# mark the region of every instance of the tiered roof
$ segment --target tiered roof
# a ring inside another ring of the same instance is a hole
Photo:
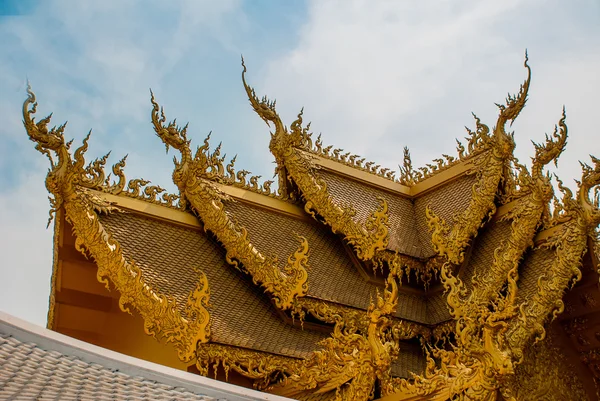
[[[95,262],[97,279],[118,291],[121,310],[134,309],[142,318],[145,332],[174,345],[181,364],[227,379],[230,373],[260,389],[300,399],[367,399],[375,392],[397,399],[447,399],[454,395],[465,397],[521,397],[536,390],[545,397],[562,397],[567,390],[580,394],[594,384],[566,381],[554,340],[531,347],[535,340],[558,331],[548,326],[549,318],[562,311],[562,296],[581,275],[579,267],[585,254],[584,268],[593,269],[599,219],[598,199],[590,199],[590,191],[600,183],[600,161],[593,159],[594,167],[584,166],[583,178],[576,196],[560,184],[563,200],[549,206],[555,195],[544,165],[557,160],[566,143],[567,131],[564,113],[553,135],[536,147],[532,167],[528,170],[513,157],[514,137],[504,129],[525,107],[531,72],[526,62],[528,75],[518,94],[508,98],[493,129],[477,120],[465,146],[459,143],[457,158],[445,155],[426,168],[414,170],[407,149],[399,177],[354,155],[326,147],[303,126],[302,113],[287,129],[268,98],[259,99],[242,74],[244,86],[255,112],[274,129],[269,147],[277,162],[278,190],[273,192],[270,181],[260,184],[244,170],[234,171],[234,160],[225,166],[219,145],[211,154],[208,139],[193,153],[186,129],[169,122],[152,95],[152,122],[159,139],[179,153],[172,176],[180,194],[169,195],[141,180],[125,181],[123,160],[113,167],[116,183],[104,176],[105,157],[83,167],[87,141],[72,154],[63,136],[64,126],[48,129],[49,118],[34,122],[35,97],[31,91],[24,105],[24,126],[39,151],[56,157],[46,180],[56,214],[56,238],[73,234],[72,245]],[[57,313],[65,297],[59,283],[71,280],[74,291],[87,292],[64,268],[66,258],[83,262],[57,240],[49,326],[61,331]]]

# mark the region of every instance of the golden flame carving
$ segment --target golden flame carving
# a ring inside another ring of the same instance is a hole
[[[439,254],[447,257],[450,262],[457,265],[461,264],[464,259],[464,251],[485,221],[496,212],[495,200],[501,180],[506,177],[509,163],[513,157],[512,153],[515,146],[513,135],[506,132],[505,127],[508,121],[513,122],[520,113],[525,105],[531,78],[531,70],[527,63],[528,59],[526,54],[524,65],[528,71],[528,77],[521,86],[518,95],[513,96],[509,95],[506,101],[506,105],[497,105],[500,111],[494,130],[491,134],[488,126],[484,124],[475,116],[477,128],[475,132],[469,131],[470,137],[468,148],[468,155],[475,167],[470,174],[476,174],[478,179],[472,190],[472,198],[470,204],[464,212],[456,215],[451,228],[435,214],[431,207],[427,207],[426,214],[432,235],[433,248]],[[461,157],[468,157],[463,152]]]
[[[224,369],[226,381],[232,370],[254,380],[254,387],[263,390],[271,383],[279,380],[297,370],[301,363],[301,360],[268,353],[214,343],[198,344],[196,366],[202,375],[208,376],[211,366],[216,376],[217,371],[220,365]]]
[[[23,105],[24,124],[29,138],[36,143],[36,149],[50,158],[51,166],[46,178],[46,186],[51,195],[51,218],[60,208],[64,208],[66,220],[72,225],[76,239],[75,247],[88,258],[90,254],[98,266],[97,279],[108,287],[110,280],[120,294],[119,305],[122,311],[130,312],[128,306],[135,308],[143,319],[145,332],[149,335],[162,337],[168,342],[174,343],[181,360],[188,361],[194,358],[197,343],[208,341],[210,335],[209,314],[206,308],[208,302],[209,292],[208,282],[205,275],[201,274],[195,290],[190,294],[182,315],[179,311],[176,301],[151,289],[144,281],[140,269],[132,262],[126,261],[119,245],[103,227],[99,222],[98,213],[108,213],[117,210],[114,206],[91,193],[89,189],[111,190],[105,183],[103,167],[107,157],[94,161],[88,168],[84,168],[84,155],[88,145],[89,133],[84,140],[83,145],[76,150],[72,159],[69,150],[71,142],[65,143],[63,132],[65,125],[49,129],[50,115],[36,123],[33,116],[37,106],[35,95],[28,86],[28,96]],[[124,180],[121,170],[124,160],[113,169],[120,171],[120,184]],[[118,183],[112,190],[118,193],[124,187]]]
[[[288,176],[292,178],[305,200],[305,210],[314,217],[321,216],[326,224],[330,225],[334,233],[341,233],[354,248],[359,258],[363,260],[371,260],[377,251],[386,249],[389,240],[388,231],[388,204],[383,198],[379,200],[380,204],[378,208],[371,213],[364,225],[355,222],[353,218],[356,212],[350,205],[337,205],[328,193],[325,181],[318,179],[314,173],[315,167],[310,160],[302,151],[303,144],[307,137],[309,126],[303,128],[302,111],[298,114],[298,118],[292,124],[289,131],[283,124],[275,109],[275,102],[271,102],[264,96],[260,101],[253,90],[246,82],[245,76],[246,68],[242,59],[243,70],[242,75],[243,84],[253,109],[268,125],[273,124],[275,132],[271,134],[271,139],[269,147],[277,162],[280,189],[287,191],[287,196],[292,196],[288,190]]]
[[[478,276],[471,277],[473,289],[470,293],[462,281],[452,274],[450,262],[441,271],[442,282],[448,293],[448,304],[455,322],[454,337],[457,344],[451,349],[432,349],[427,370],[423,376],[414,376],[412,380],[390,380],[389,392],[399,391],[397,399],[424,399],[495,400],[501,396],[507,400],[523,399],[524,389],[545,399],[563,399],[568,384],[551,364],[552,352],[542,348],[537,356],[526,350],[546,336],[544,325],[563,310],[562,298],[566,290],[582,276],[579,268],[589,240],[596,241],[600,214],[597,201],[590,198],[590,190],[600,184],[600,162],[593,158],[595,168],[583,164],[583,176],[576,199],[559,180],[559,186],[564,193],[563,202],[566,220],[556,234],[542,246],[553,250],[553,261],[549,268],[539,274],[537,293],[531,294],[521,293],[518,286],[520,261],[525,251],[533,245],[533,240],[553,195],[549,176],[542,173],[543,166],[558,158],[566,142],[567,133],[564,111],[557,132],[542,146],[534,143],[536,152],[531,175],[523,166],[521,173],[522,178],[516,206],[502,218],[512,220],[510,237],[495,248],[493,264]],[[552,375],[555,379],[550,384],[544,375]],[[432,227],[440,227],[434,215]],[[526,377],[515,376],[527,372],[531,373]]]
[[[276,127],[269,146],[277,161],[281,197],[293,197],[296,190],[306,199],[306,210],[323,218],[335,231],[344,234],[361,259],[388,264],[391,269],[383,296],[378,295],[366,312],[304,298],[308,245],[303,239],[297,252],[290,257],[284,273],[250,244],[245,230],[232,222],[224,211],[223,196],[212,183],[225,174],[219,153],[208,154],[208,142],[192,157],[185,129],[166,121],[154,100],[153,120],[157,133],[165,143],[178,149],[182,155],[172,175],[182,194],[181,205],[190,204],[206,225],[225,245],[229,263],[240,263],[275,297],[277,304],[297,315],[309,313],[321,320],[335,324],[333,335],[322,342],[322,348],[304,361],[216,344],[202,344],[208,339],[207,282],[202,277],[182,316],[172,301],[153,292],[143,282],[139,269],[125,261],[118,244],[102,229],[96,213],[110,212],[116,208],[92,195],[88,188],[121,193],[125,187],[121,165],[113,169],[120,182],[108,185],[102,169],[107,158],[102,158],[83,168],[83,157],[88,141],[71,156],[63,137],[64,125],[48,131],[49,118],[34,123],[35,98],[31,92],[24,106],[25,126],[37,149],[52,160],[46,184],[52,196],[52,211],[64,206],[67,219],[75,226],[78,248],[84,248],[98,261],[100,281],[112,280],[121,292],[121,308],[128,302],[142,313],[148,333],[160,332],[179,347],[181,359],[191,358],[195,350],[199,369],[206,375],[210,364],[222,364],[226,372],[232,369],[256,381],[256,387],[291,397],[335,391],[337,399],[367,400],[373,396],[377,381],[383,395],[395,394],[396,400],[483,400],[536,398],[563,399],[566,394],[580,394],[561,374],[556,352],[543,341],[546,323],[563,310],[562,295],[580,276],[579,265],[590,243],[597,248],[600,219],[600,160],[592,156],[592,165],[582,164],[583,172],[576,196],[558,180],[563,197],[550,217],[548,202],[554,198],[549,174],[543,174],[544,165],[556,160],[565,147],[567,135],[564,114],[551,137],[543,144],[536,144],[531,173],[512,156],[514,145],[513,134],[505,131],[507,123],[514,121],[525,105],[531,74],[525,58],[528,76],[517,95],[509,96],[492,131],[475,116],[477,128],[471,131],[467,149],[459,143],[459,159],[473,164],[478,177],[473,199],[465,212],[455,217],[455,223],[451,228],[428,208],[427,212],[436,251],[449,261],[438,270],[455,323],[442,325],[429,332],[428,364],[425,372],[406,381],[391,377],[390,365],[399,353],[398,340],[424,334],[415,326],[392,318],[396,306],[401,260],[383,252],[387,245],[387,205],[383,201],[363,226],[354,222],[352,208],[335,204],[327,194],[325,183],[316,178],[310,157],[304,152],[310,139],[307,127],[302,129],[302,112],[288,131],[275,111],[275,102],[257,98],[241,74],[252,107],[265,122]],[[452,270],[464,261],[464,254],[481,225],[496,211],[495,201],[515,201],[513,209],[501,218],[511,221],[511,235],[495,247],[493,264],[471,280],[471,291]],[[519,288],[519,267],[542,223],[555,228],[553,236],[542,245],[553,252],[550,267],[539,274],[536,291],[530,295]],[[401,178],[411,185],[431,173],[414,173],[407,150]],[[140,179],[129,187],[133,195],[142,183]],[[352,158],[334,151],[335,158]],[[156,196],[157,190],[149,189],[148,196]],[[441,341],[445,349],[435,348]]]
[[[226,212],[223,201],[229,198],[215,187],[211,179],[215,176],[207,176],[205,172],[223,165],[214,161],[219,159],[219,148],[212,154],[208,153],[208,138],[192,157],[190,142],[187,138],[187,124],[184,128],[177,127],[176,121],[166,124],[166,118],[163,111],[156,102],[152,93],[151,100],[153,107],[151,116],[155,131],[167,148],[172,147],[180,152],[181,160],[174,159],[175,167],[172,180],[179,189],[183,206],[189,203],[204,225],[205,230],[211,231],[225,247],[227,262],[239,268],[239,262],[251,276],[254,282],[260,285],[273,296],[276,306],[284,310],[290,309],[297,298],[305,296],[307,292],[308,243],[305,237],[298,236],[299,248],[290,256],[283,270],[279,268],[277,258],[272,256],[265,256],[249,241],[247,230],[235,222]]]

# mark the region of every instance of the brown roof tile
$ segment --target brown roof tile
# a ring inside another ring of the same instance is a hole
[[[449,320],[452,318],[448,309],[448,305],[446,299],[446,295],[442,292],[438,292],[430,295],[427,299],[427,324],[438,324]]]
[[[416,227],[412,201],[411,200],[351,179],[345,178],[325,170],[320,170],[315,174],[326,182],[328,191],[336,203],[341,205],[350,204],[356,211],[355,222],[364,223],[367,218],[378,206],[377,198],[381,197],[387,201],[389,210],[390,238],[388,249],[411,256],[422,257],[419,240]]]
[[[298,245],[295,234],[305,236],[309,244],[308,295],[317,298],[357,308],[366,309],[369,305],[371,297],[375,296],[378,286],[365,280],[358,271],[344,247],[341,239],[326,228],[313,221],[293,217],[241,202],[225,202],[226,209],[240,224],[248,229],[248,238],[260,251],[277,255],[282,264]],[[427,321],[425,297],[400,292],[396,316],[423,323]]]
[[[538,280],[544,273],[548,271],[555,260],[556,256],[555,252],[551,249],[545,248],[540,248],[531,250],[526,254],[523,262],[519,270],[519,274],[517,300],[517,304],[532,299],[538,290]]]
[[[294,357],[305,357],[312,351],[318,348],[316,343],[327,334],[299,329],[284,322],[277,314],[275,308],[261,292],[247,277],[225,262],[224,250],[204,233],[131,214],[116,213],[101,217],[101,222],[107,231],[120,243],[126,259],[135,261],[142,271],[145,282],[158,291],[177,300],[180,307],[185,305],[188,295],[194,289],[198,275],[194,269],[200,269],[207,275],[211,293],[210,305],[212,340],[216,342]]]
[[[410,373],[421,374],[425,369],[426,359],[420,345],[409,343],[400,343],[400,353],[396,362],[391,366],[392,375],[396,377],[409,378],[411,377]]]
[[[511,223],[506,221],[490,222],[474,241],[474,246],[471,247],[472,252],[459,272],[459,276],[470,291],[472,287],[471,279],[474,275],[479,274],[489,268],[494,262],[494,250],[501,245],[503,240],[510,237]]]
[[[469,205],[472,198],[472,190],[477,179],[475,175],[469,175],[460,177],[446,184],[434,189],[415,199],[414,204],[414,211],[416,223],[416,232],[418,233],[421,250],[423,257],[431,257],[435,255],[432,246],[431,239],[431,235],[428,227],[426,215],[426,207],[430,204],[433,211],[441,218],[451,225],[453,221],[453,216],[466,210]]]
[[[469,205],[472,198],[472,190],[477,179],[475,175],[462,176],[428,192],[413,200],[339,175],[326,170],[318,170],[316,174],[326,182],[328,191],[337,205],[350,204],[356,211],[355,222],[364,223],[367,218],[378,206],[377,197],[387,200],[389,213],[390,235],[388,249],[418,258],[428,258],[435,255],[431,242],[431,237],[427,222],[425,210],[427,205],[431,205],[432,209],[449,224],[453,222],[452,218],[455,214],[463,212]]]
[[[224,261],[224,250],[205,233],[128,213],[115,213],[100,216],[102,225],[120,244],[126,259],[135,261],[142,271],[145,282],[158,291],[177,300],[182,312],[189,293],[193,290],[198,276],[194,269],[200,269],[207,275],[211,293],[210,304],[212,340],[220,343],[289,356],[304,358],[319,347],[315,344],[327,336],[325,333],[303,330],[283,322],[266,296],[248,278]],[[321,242],[310,255],[321,255],[322,260],[308,271],[310,275],[320,274],[323,282],[336,284],[326,291],[340,290],[348,286],[366,291],[366,296],[359,302],[366,308],[369,302],[369,289],[373,290],[375,286],[364,281],[351,263],[347,254],[340,247],[339,238],[311,223],[240,203],[228,203],[228,210],[256,219],[281,227],[295,228],[299,234],[306,235],[311,244]],[[401,353],[393,368],[397,375],[420,369],[424,363],[423,354],[410,344],[403,345]],[[425,318],[426,306],[423,298],[409,294],[400,294],[398,315],[407,314],[406,318],[413,320]],[[332,267],[332,261],[345,261],[347,271]],[[263,245],[274,238],[265,237],[258,245]],[[294,220],[295,224],[288,224],[277,218]],[[297,246],[293,238],[288,244],[293,250]],[[267,249],[276,253],[285,251],[271,247]],[[280,239],[285,235],[281,234],[275,238]],[[278,241],[283,245],[287,241]],[[358,303],[358,296],[353,300]]]

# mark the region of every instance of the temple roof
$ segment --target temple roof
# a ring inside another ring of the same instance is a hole
[[[234,401],[261,400],[284,401],[286,398],[266,394],[134,358],[83,342],[36,326],[0,312],[0,399],[50,399],[139,400],[143,399],[162,400],[227,400]]]
[[[54,238],[72,230],[74,248],[67,252],[62,244],[55,244],[55,270],[49,322],[53,323],[55,295],[59,303],[62,255],[78,251],[95,262],[98,281],[116,289],[119,309],[139,315],[145,332],[174,347],[180,362],[204,375],[213,374],[226,380],[231,371],[247,379],[255,388],[300,399],[368,399],[376,391],[399,400],[446,399],[446,395],[465,396],[473,391],[492,397],[501,393],[520,398],[527,394],[563,396],[568,386],[583,395],[582,385],[566,381],[560,351],[548,342],[533,348],[550,331],[548,321],[563,311],[563,296],[580,277],[582,257],[596,251],[600,199],[590,194],[600,183],[600,160],[592,157],[593,167],[584,164],[576,196],[558,180],[563,199],[558,201],[545,166],[556,161],[566,145],[567,133],[565,110],[553,134],[542,144],[534,143],[535,155],[530,170],[514,158],[514,134],[506,131],[525,106],[531,75],[526,59],[527,77],[516,96],[508,95],[492,130],[478,119],[465,147],[459,143],[457,157],[444,156],[425,168],[414,170],[407,149],[398,180],[388,170],[323,146],[319,138],[314,144],[301,112],[288,130],[267,97],[259,99],[241,74],[245,90],[256,113],[272,128],[270,148],[277,165],[278,190],[273,193],[270,182],[260,184],[244,170],[234,171],[234,160],[224,166],[220,145],[211,152],[209,138],[193,152],[186,128],[168,120],[152,94],[152,125],[166,147],[175,149],[173,180],[180,194],[169,194],[143,180],[125,180],[124,159],[113,166],[114,182],[104,176],[105,157],[83,166],[89,138],[72,154],[63,135],[64,126],[48,130],[49,117],[34,123],[35,97],[31,91],[24,105],[24,120],[29,135],[42,153],[57,155],[45,183],[53,196],[51,213],[59,215]]]
[[[254,284],[224,261],[224,250],[204,233],[127,213],[119,214],[115,213],[107,216],[101,216],[100,221],[110,235],[120,243],[126,259],[135,261],[141,270],[146,284],[166,296],[175,298],[182,312],[188,296],[193,290],[198,279],[198,271],[205,272],[210,285],[211,340],[217,343],[241,347],[298,358],[306,357],[317,348],[317,342],[326,337],[326,333],[304,330],[285,323],[277,314],[276,309]]]
[[[315,172],[316,176],[326,183],[328,192],[336,204],[351,204],[357,212],[355,216],[355,221],[360,224],[364,224],[369,215],[378,205],[378,198],[385,199],[388,205],[389,217],[389,241],[387,249],[420,259],[430,258],[436,255],[432,247],[425,210],[428,205],[443,219],[450,221],[454,215],[462,212],[468,207],[473,195],[473,188],[478,178],[472,175],[462,175],[452,178],[425,192],[410,196],[406,194],[376,187],[371,183],[346,177],[333,171],[322,168]]]

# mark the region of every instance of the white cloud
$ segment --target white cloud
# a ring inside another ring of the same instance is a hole
[[[41,2],[37,15],[0,20],[0,80],[1,141],[8,146],[0,147],[0,182],[8,182],[0,191],[0,248],[4,258],[0,268],[0,308],[42,325],[45,320],[51,261],[51,230],[45,231],[48,205],[42,179],[48,162],[34,150],[21,125],[21,105],[24,98],[24,78],[28,75],[40,100],[39,116],[55,111],[54,124],[69,120],[66,136],[78,143],[90,128],[94,129],[88,158],[99,156],[113,148],[113,161],[129,152],[127,176],[151,179],[154,183],[171,189],[172,155],[164,156],[164,146],[153,135],[149,120],[149,87],[153,88],[169,119],[190,120],[189,135],[197,145],[212,128],[214,144],[224,140],[223,150],[231,156],[239,152],[238,165],[270,177],[273,169],[268,151],[269,136],[263,122],[253,114],[240,84],[239,53],[245,53],[250,79],[259,93],[277,98],[281,114],[289,125],[304,104],[306,120],[312,120],[315,132],[322,132],[326,143],[342,147],[394,168],[401,159],[402,146],[411,146],[414,164],[421,165],[455,148],[454,138],[464,136],[464,124],[472,125],[471,110],[492,126],[496,116],[495,102],[501,102],[508,91],[515,92],[526,75],[522,66],[524,49],[529,47],[533,78],[528,105],[514,126],[518,143],[517,155],[524,161],[532,153],[529,138],[540,141],[559,119],[563,102],[567,108],[571,136],[559,170],[564,178],[579,176],[578,158],[600,151],[594,122],[596,97],[600,90],[600,28],[590,15],[597,15],[600,5],[592,1],[571,4],[555,1],[311,1],[301,29],[290,15],[271,15],[271,6],[248,16],[242,6],[261,8],[260,4],[235,1],[74,1]],[[283,9],[278,9],[304,16],[304,10]]]
[[[37,174],[24,174],[17,178],[21,183],[15,191],[0,193],[0,247],[2,251],[2,261],[0,265],[0,271],[2,278],[0,285],[0,305],[3,311],[44,326],[46,319],[50,283],[52,260],[52,229],[45,230],[48,214],[47,192],[44,187],[44,163],[36,163]]]
[[[518,156],[527,161],[533,151],[528,139],[543,140],[543,132],[549,132],[560,117],[562,104],[566,102],[571,133],[569,149],[561,160],[561,172],[567,179],[579,175],[577,158],[585,158],[595,137],[592,110],[600,85],[597,76],[599,69],[600,29],[591,22],[587,27],[567,5],[537,1],[423,1],[311,1],[309,18],[302,29],[298,46],[270,63],[259,91],[277,98],[282,114],[291,122],[300,106],[305,105],[305,119],[312,120],[314,131],[323,133],[324,141],[393,167],[401,161],[402,146],[409,145],[413,154],[413,164],[422,165],[444,153],[451,153],[455,147],[454,138],[464,136],[463,125],[472,126],[471,110],[492,127],[496,119],[495,102],[502,102],[507,92],[516,92],[527,73],[522,66],[525,48],[529,48],[533,77],[528,105],[513,127],[518,141]],[[579,4],[578,14],[585,14],[598,7],[591,3]],[[600,147],[596,141],[595,153],[600,153]]]
[[[166,157],[159,140],[151,147],[152,129],[149,123],[149,86],[161,87],[175,66],[195,47],[201,46],[207,51],[223,30],[223,19],[239,7],[239,0],[215,2],[205,1],[182,1],[176,4],[163,2],[129,1],[74,2],[70,1],[40,2],[40,8],[32,15],[0,20],[0,34],[3,38],[0,48],[0,70],[3,90],[0,95],[3,124],[0,128],[0,139],[5,145],[0,150],[1,181],[4,187],[0,190],[0,247],[3,257],[0,267],[0,309],[41,325],[45,325],[52,261],[52,229],[44,229],[49,207],[43,180],[48,161],[36,151],[22,128],[21,106],[25,96],[25,76],[29,77],[39,100],[38,119],[54,111],[53,125],[69,120],[65,136],[74,139],[77,147],[84,135],[93,127],[88,160],[114,149],[112,161],[116,161],[126,153],[130,153],[126,173],[130,177],[150,177],[158,184],[173,191],[170,175],[172,168],[171,157]],[[187,77],[181,77],[181,88]]]

